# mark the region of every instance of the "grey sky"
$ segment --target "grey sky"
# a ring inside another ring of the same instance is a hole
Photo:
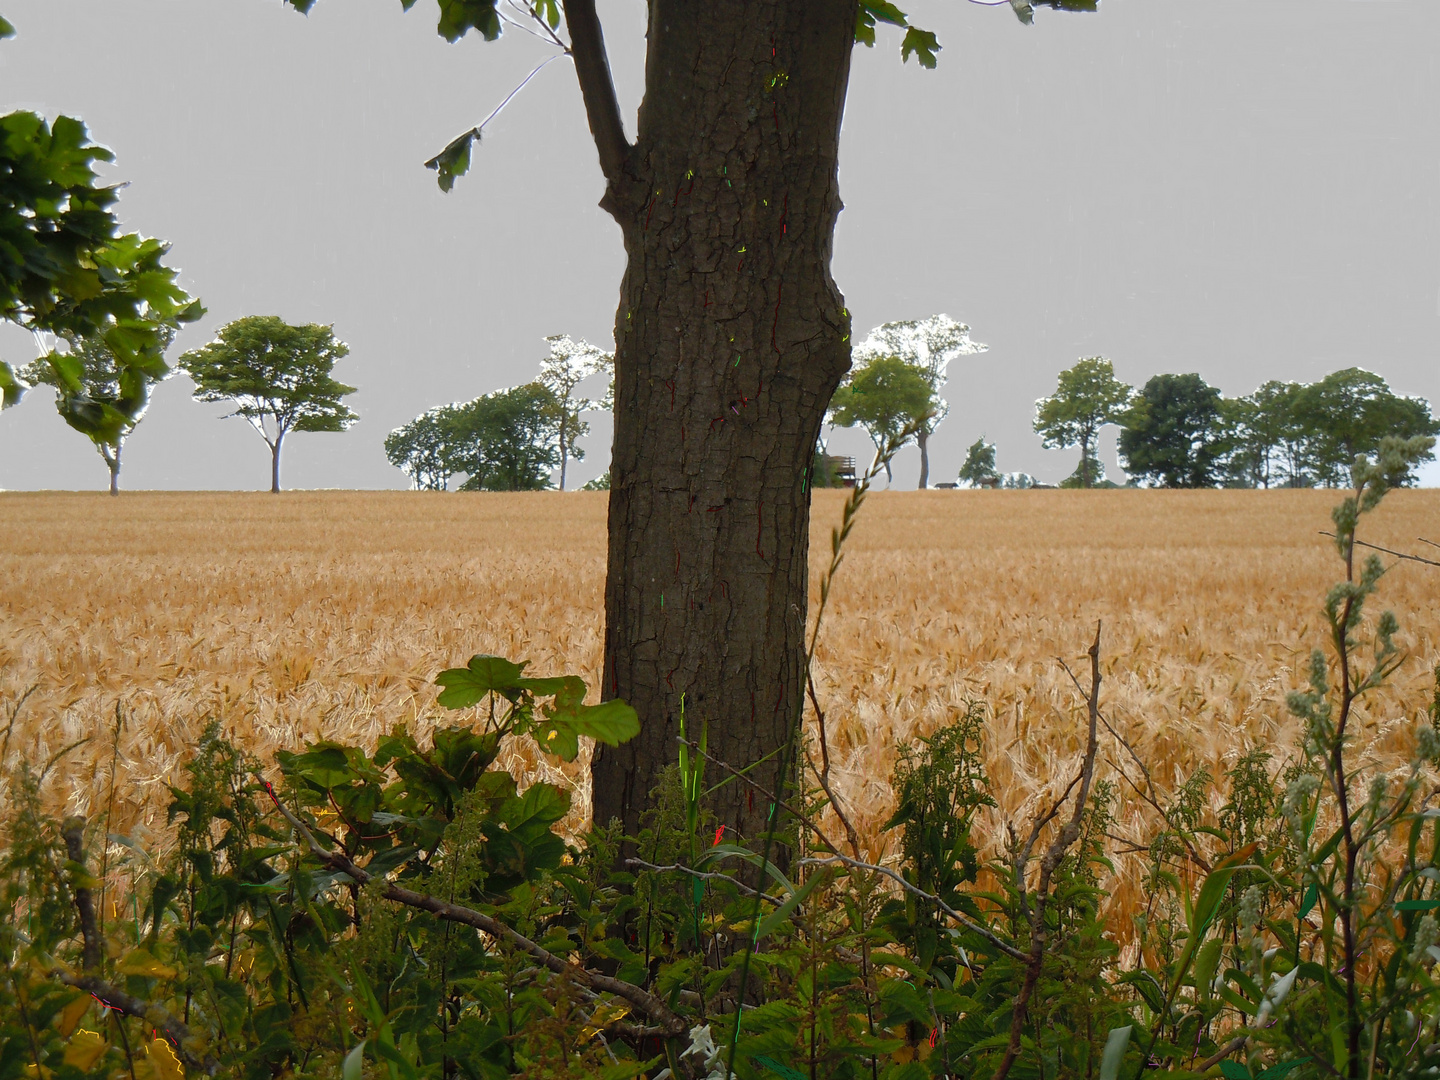
[[[1033,403],[1079,355],[1105,354],[1131,383],[1162,371],[1197,371],[1232,395],[1271,377],[1308,380],[1353,363],[1379,371],[1398,390],[1440,401],[1440,59],[1440,3],[1428,0],[1105,0],[1098,16],[1040,12],[1028,29],[1003,8],[951,0],[913,0],[911,18],[938,33],[944,49],[936,72],[899,62],[897,34],[855,54],[841,153],[842,213],[834,269],[861,336],[876,323],[944,312],[967,323],[991,351],[951,365],[950,415],[932,442],[932,481],[953,478],[967,444],[982,432],[999,445],[999,466],[1056,481],[1073,469],[1075,453],[1045,452],[1030,430]],[[119,204],[128,227],[172,242],[172,261],[211,313],[180,338],[172,358],[245,313],[331,323],[353,351],[336,374],[361,389],[350,401],[363,419],[349,434],[297,436],[286,448],[287,487],[401,487],[405,480],[383,457],[383,435],[428,407],[532,379],[550,333],[567,333],[609,346],[623,258],[618,229],[596,205],[603,185],[569,61],[550,64],[488,128],[471,172],[445,197],[420,163],[481,118],[550,50],[526,34],[448,45],[435,35],[433,3],[403,15],[397,0],[321,0],[307,19],[271,0],[4,0],[19,36],[0,45],[0,107],[79,115],[118,158],[106,176],[130,182]],[[165,383],[125,453],[124,488],[264,488],[268,483],[266,448],[245,424],[190,400],[186,379]],[[106,471],[86,439],[62,425],[43,389],[0,417],[0,487],[101,489]],[[601,0],[600,9],[631,131],[641,90],[645,4],[639,0]],[[608,455],[608,426],[597,422],[578,480],[600,472]],[[29,335],[0,327],[0,356],[23,363],[35,354]],[[914,486],[914,451],[898,465],[896,486]],[[843,432],[832,446],[863,454],[864,436]],[[1113,470],[1113,431],[1101,446]]]

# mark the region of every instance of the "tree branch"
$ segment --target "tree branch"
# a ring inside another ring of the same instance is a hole
[[[619,187],[624,177],[624,167],[632,147],[626,138],[594,0],[567,0],[564,6],[566,22],[570,33],[572,54],[591,130],[596,146],[603,174],[612,187]]]
[[[159,1005],[134,997],[106,982],[99,975],[103,944],[99,931],[91,890],[84,882],[88,880],[83,844],[84,819],[74,815],[63,822],[62,833],[69,859],[75,865],[73,890],[83,941],[82,964],[84,974],[78,976],[57,966],[50,971],[51,976],[65,984],[88,993],[107,1008],[143,1020],[166,1037],[187,1066],[213,1076],[219,1069],[218,1062],[211,1056],[198,1057],[192,1049],[196,1041],[189,1027]]]
[[[578,963],[571,963],[545,949],[497,919],[478,911],[385,882],[380,895],[393,902],[429,912],[442,919],[470,926],[509,944],[532,957],[549,970],[590,989],[611,993],[625,1000],[656,1023],[670,1037],[683,1036],[688,1029],[686,1023],[657,998],[640,987],[625,981],[589,971]],[[305,824],[281,803],[267,782],[266,789],[279,811],[301,836],[312,855],[329,869],[342,872],[363,886],[372,880],[372,875],[343,855],[325,850],[318,843]]]

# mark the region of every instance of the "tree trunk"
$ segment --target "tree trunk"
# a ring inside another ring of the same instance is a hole
[[[103,444],[100,449],[102,458],[106,463],[109,474],[109,495],[118,497],[118,479],[120,468],[120,460],[122,444],[118,444],[113,447]]]
[[[619,748],[597,747],[593,765],[594,820],[635,830],[662,768],[676,760],[680,709],[692,736],[707,726],[710,753],[750,774],[763,789],[777,788],[780,748],[802,708],[810,492],[804,481],[830,397],[849,364],[849,314],[828,269],[838,211],[837,149],[856,13],[854,0],[651,0],[645,94],[635,146],[625,148],[622,176],[613,175],[604,203],[622,227],[628,260],[616,322],[616,401],[610,501],[603,694],[630,701],[642,719],[640,736]],[[744,840],[763,835],[768,805],[739,782],[727,784],[710,798],[719,821]],[[591,98],[583,55],[576,56],[593,128],[605,164],[604,116]],[[586,29],[571,20],[579,43]]]
[[[280,462],[282,445],[285,432],[282,428],[278,433],[275,441],[271,444],[272,456],[272,484],[270,490],[272,494],[280,493]]]
[[[921,465],[918,486],[918,490],[924,490],[928,488],[929,463],[928,458],[928,439],[929,433],[922,427],[916,434],[916,439],[920,453]]]

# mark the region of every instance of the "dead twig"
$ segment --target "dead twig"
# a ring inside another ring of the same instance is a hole
[[[1350,541],[1353,545],[1375,550],[1404,560],[1417,562],[1429,566],[1440,567],[1440,561],[1431,560],[1417,555],[1401,552],[1356,539],[1352,537]],[[1335,534],[1321,529],[1318,534],[1335,539]],[[1423,543],[1438,547],[1440,546],[1422,538],[1418,538]]]
[[[1048,935],[1045,918],[1051,880],[1055,871],[1069,850],[1080,837],[1082,820],[1092,785],[1098,745],[1101,623],[1097,621],[1096,635],[1088,651],[1091,667],[1091,683],[1087,697],[1088,737],[1080,774],[1044,819],[1048,821],[1058,814],[1060,806],[1078,781],[1079,790],[1075,797],[1073,813],[1041,857],[1034,904],[1029,913],[1030,947],[1026,960],[1025,976],[1013,1007],[1010,1036],[1006,1051],[992,1079],[1005,1080],[1020,1052],[1029,1003],[1041,974]],[[1017,888],[1023,889],[1025,867],[1040,829],[1038,822],[1015,864]]]

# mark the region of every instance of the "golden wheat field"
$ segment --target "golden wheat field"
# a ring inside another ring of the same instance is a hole
[[[165,797],[198,734],[211,719],[262,758],[317,737],[365,742],[400,721],[423,730],[443,714],[434,704],[433,674],[483,651],[531,661],[534,673],[578,672],[593,686],[600,663],[606,496],[600,493],[462,494],[302,493],[0,494],[0,701],[6,716],[25,688],[36,688],[13,726],[4,772],[23,758],[41,767],[81,739],[51,767],[47,788],[73,812],[92,813],[114,798],[113,831],[161,832]],[[1319,491],[1149,491],[879,492],[867,501],[834,589],[816,659],[839,791],[879,858],[896,747],[943,724],[967,698],[988,703],[987,765],[1002,800],[988,827],[1023,817],[1043,793],[1068,779],[1083,742],[1081,700],[1056,658],[1082,659],[1098,618],[1104,622],[1102,707],[1149,762],[1158,784],[1176,783],[1202,764],[1218,770],[1256,744],[1283,754],[1296,733],[1282,702],[1321,636],[1320,598],[1342,569],[1324,529],[1339,493]],[[1402,562],[1382,582],[1381,602],[1395,611],[1412,655],[1393,687],[1363,712],[1361,754],[1381,763],[1409,751],[1405,726],[1424,706],[1440,651],[1440,569]],[[1362,538],[1412,551],[1419,535],[1440,541],[1440,491],[1399,491],[1365,522]],[[517,747],[511,765],[571,786],[587,802],[585,758],[562,772]],[[844,492],[816,492],[813,551],[826,556]],[[1137,799],[1122,803],[1118,829],[1142,832]],[[1139,881],[1124,873],[1111,890],[1119,902]]]

